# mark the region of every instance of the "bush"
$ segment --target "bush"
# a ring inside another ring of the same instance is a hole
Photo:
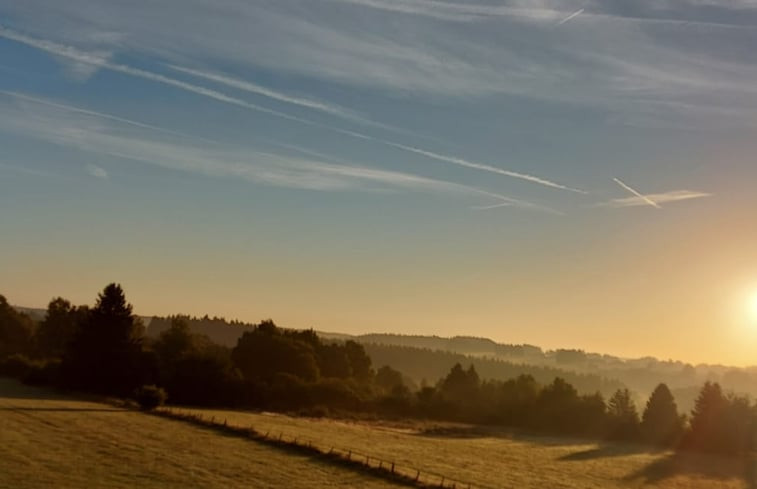
[[[48,360],[43,362],[38,362],[32,365],[24,378],[22,379],[24,383],[32,385],[41,385],[54,386],[58,384],[59,381],[61,360]]]
[[[59,376],[60,364],[60,360],[33,360],[21,354],[15,354],[0,360],[0,376],[6,376],[14,378],[28,384],[37,385],[56,385]]]
[[[144,385],[135,391],[135,399],[142,410],[149,411],[163,405],[167,398],[166,392],[161,388],[154,385]]]
[[[21,354],[14,354],[0,360],[0,375],[11,377],[21,380],[25,379],[30,372],[35,368],[36,362]]]

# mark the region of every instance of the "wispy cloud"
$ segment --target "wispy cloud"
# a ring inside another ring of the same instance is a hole
[[[61,179],[67,178],[61,175],[37,169],[14,165],[9,164],[0,162],[0,169],[7,169],[17,173],[39,177]]]
[[[55,102],[50,100],[16,92],[0,90],[0,94],[17,99],[18,100],[40,104],[81,114],[94,116],[137,127],[172,135],[179,137],[205,141],[215,143],[215,141],[199,137],[153,125],[144,123],[113,115]]]
[[[653,207],[660,209],[661,207],[657,202],[648,196],[642,194],[633,188],[629,186],[619,179],[617,178],[613,178],[613,182],[614,181],[623,188],[634,195],[635,195],[635,198],[639,199],[645,203]]]
[[[217,177],[236,178],[256,183],[285,187],[326,191],[362,190],[367,191],[393,191],[402,190],[441,193],[472,197],[486,197],[513,207],[537,211],[555,213],[552,209],[540,205],[471,186],[405,173],[352,165],[334,164],[311,158],[299,158],[258,151],[251,148],[216,148],[156,138],[161,132],[153,130],[150,126],[116,116],[57,104],[38,104],[26,106],[0,103],[0,129],[94,154],[137,161],[170,169]],[[108,173],[93,164],[86,168],[95,177],[106,178]],[[111,126],[111,122],[134,128],[132,134]]]
[[[101,167],[90,163],[86,168],[88,173],[92,176],[99,179],[108,179],[108,174],[106,170]]]
[[[649,206],[648,198],[658,204],[663,204],[707,197],[709,197],[713,194],[699,191],[681,190],[675,190],[673,191],[646,195],[645,198],[636,196],[632,197],[614,199],[609,201],[596,204],[597,207],[610,207],[617,208],[643,206]]]
[[[486,19],[494,17],[512,17],[533,20],[552,20],[560,15],[559,11],[547,8],[514,7],[505,5],[487,5],[482,3],[468,2],[457,3],[433,0],[331,0],[329,1],[392,12],[416,15],[446,21],[467,22]]]
[[[577,189],[536,176],[504,169],[438,153],[386,140],[355,131],[338,128],[279,111],[266,108],[206,87],[196,85],[160,74],[123,64],[106,61],[99,57],[82,52],[71,46],[66,46],[46,40],[36,39],[0,26],[0,36],[50,53],[86,63],[93,63],[110,70],[146,79],[210,98],[221,102],[260,112],[304,124],[334,131],[341,134],[390,146],[401,150],[464,167],[502,175],[553,188],[585,194],[585,191]]]

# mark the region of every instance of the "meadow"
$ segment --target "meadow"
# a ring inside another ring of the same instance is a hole
[[[398,487],[384,480],[331,464],[315,458],[285,451],[236,437],[222,435],[214,431],[100,403],[68,398],[47,390],[28,387],[6,379],[0,379],[0,488],[19,489],[48,487],[65,488],[184,488],[189,487],[220,488],[249,487],[262,488],[363,487],[371,489],[386,489]]]
[[[628,444],[605,444],[587,440],[519,435],[503,430],[444,423],[340,421],[331,419],[294,417],[270,413],[254,413],[218,410],[184,409],[171,408],[173,411],[194,413],[217,422],[253,428],[272,437],[282,434],[285,439],[299,438],[301,442],[310,443],[325,451],[333,449],[343,452],[348,450],[419,470],[424,473],[445,475],[472,487],[485,489],[504,488],[532,489],[549,488],[582,489],[619,488],[722,489],[752,489],[757,487],[754,477],[755,461],[750,457],[733,458],[715,455],[666,451],[650,451],[648,447]]]
[[[293,487],[350,487],[381,488],[401,487],[392,482],[315,457],[206,428],[88,400],[73,399],[45,389],[29,387],[10,380],[0,379],[0,487],[23,489],[41,487]],[[300,443],[310,443],[324,451],[353,451],[355,458],[368,453],[372,458],[395,462],[399,467],[418,469],[423,474],[443,474],[473,488],[563,488],[568,489],[611,488],[750,489],[756,487],[752,473],[753,459],[652,451],[635,445],[601,444],[576,439],[524,436],[503,431],[457,424],[349,421],[295,417],[278,414],[179,408],[165,408],[174,413],[191,413],[233,426],[250,427],[273,438],[298,439]]]

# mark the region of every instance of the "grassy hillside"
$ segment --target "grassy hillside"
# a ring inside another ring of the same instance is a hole
[[[433,473],[449,475],[478,488],[511,488],[526,489],[557,488],[573,489],[638,488],[702,489],[751,489],[756,487],[752,473],[754,461],[697,454],[678,455],[671,452],[650,453],[644,448],[631,445],[604,445],[578,440],[516,436],[459,425],[396,425],[356,423],[226,411],[192,410],[205,416],[270,433],[274,436],[281,432],[285,437],[300,436],[325,448],[350,449]]]
[[[0,488],[21,489],[47,487],[74,488],[181,488],[192,487],[215,488],[253,487],[258,488],[366,487],[372,489],[388,489],[396,486],[382,480],[331,465],[310,457],[282,451],[247,440],[222,435],[217,432],[106,405],[63,398],[44,390],[27,387],[5,379],[0,379]]]

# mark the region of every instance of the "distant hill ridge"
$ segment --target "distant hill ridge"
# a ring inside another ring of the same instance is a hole
[[[444,375],[454,362],[474,363],[484,378],[506,378],[523,373],[533,375],[541,381],[549,376],[563,376],[583,392],[600,391],[604,394],[617,387],[624,385],[636,392],[640,398],[651,392],[658,383],[664,382],[673,390],[680,407],[686,410],[691,406],[701,384],[707,380],[719,382],[726,390],[757,397],[757,367],[740,368],[705,364],[693,365],[679,361],[661,360],[651,357],[629,359],[572,349],[542,350],[539,346],[498,343],[488,338],[465,336],[448,337],[373,333],[358,335],[317,331],[318,336],[335,341],[353,340],[362,343],[377,366],[389,365],[402,371],[419,383],[423,380],[432,382]],[[188,318],[191,330],[196,333],[205,335],[215,342],[228,347],[234,347],[239,337],[245,332],[254,328],[254,324],[207,316],[200,318]],[[170,326],[171,317],[142,317],[148,337],[156,337]],[[36,320],[43,320],[46,310],[37,308],[17,307],[19,311],[26,313]]]

